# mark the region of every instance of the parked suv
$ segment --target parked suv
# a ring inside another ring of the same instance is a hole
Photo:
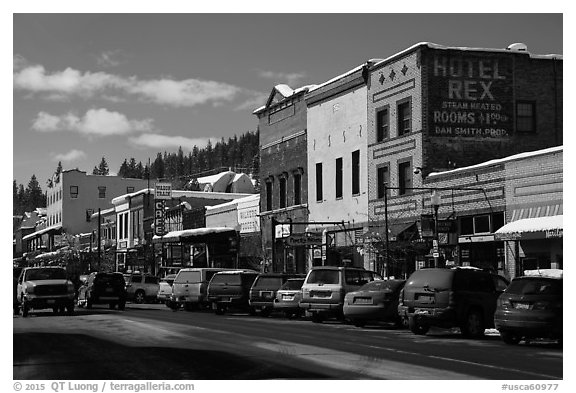
[[[495,327],[499,330],[502,340],[508,344],[517,344],[521,339],[542,338],[548,338],[562,340],[563,330],[563,287],[562,270],[556,269],[543,269],[545,270],[525,271],[526,276],[514,278],[506,290],[500,295],[494,319]]]
[[[212,308],[216,314],[221,315],[229,308],[233,308],[247,310],[249,309],[249,293],[252,285],[259,273],[253,270],[234,270],[230,271],[224,271],[214,274],[208,286],[207,293],[207,300],[212,303]]]
[[[86,306],[89,310],[95,304],[108,304],[110,309],[114,309],[117,305],[119,310],[125,310],[126,294],[125,282],[122,273],[94,272],[87,276],[84,284],[79,288],[78,293],[77,305],[81,307]]]
[[[463,268],[459,267],[450,269],[434,268],[417,270],[409,278],[400,294],[398,310],[400,316],[408,319],[408,325],[411,331],[416,334],[426,334],[431,326],[446,328],[459,327],[464,336],[472,338],[481,338],[484,334],[485,329],[493,327],[497,299],[507,286],[509,282],[502,277],[476,268]]]
[[[289,278],[304,277],[304,275],[300,275],[281,273],[262,273],[255,280],[250,290],[249,301],[251,314],[255,315],[257,311],[260,311],[260,315],[267,316],[271,313],[274,307],[274,300],[278,290]]]
[[[190,311],[209,305],[206,297],[207,293],[207,288],[210,281],[214,274],[227,270],[220,268],[185,268],[180,270],[174,280],[172,287],[172,292],[171,303],[173,308],[176,309],[183,305],[185,310]]]
[[[321,266],[323,267],[313,267],[308,273],[302,288],[302,299],[299,306],[306,311],[310,316],[312,321],[317,323],[330,316],[334,316],[343,321],[343,307],[345,295],[349,292],[357,290],[365,284],[375,280],[380,280],[383,278],[378,273],[361,268],[347,267]]]
[[[67,277],[65,269],[58,267],[32,267],[23,269],[18,280],[17,287],[17,297],[23,317],[27,317],[31,309],[42,309],[51,308],[55,313],[67,311],[68,315],[72,315],[74,310],[74,296],[75,298],[74,284]]]
[[[135,273],[131,274],[125,274],[124,277],[126,283],[127,299],[137,303],[143,303],[146,301],[156,300],[159,289],[159,282],[161,278],[147,274]]]

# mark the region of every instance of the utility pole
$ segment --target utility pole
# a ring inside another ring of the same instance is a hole
[[[100,272],[101,266],[101,208],[98,208],[98,269]]]

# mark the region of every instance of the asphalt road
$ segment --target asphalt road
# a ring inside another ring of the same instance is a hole
[[[541,341],[514,346],[504,345],[496,334],[488,334],[484,340],[466,340],[454,331],[433,329],[425,336],[417,336],[406,330],[384,326],[369,326],[363,329],[333,321],[315,324],[307,320],[290,320],[274,315],[267,318],[238,313],[218,316],[208,312],[175,312],[161,305],[128,305],[126,311],[113,311],[103,307],[90,310],[78,309],[75,316],[57,316],[48,311],[35,313],[26,319],[16,315],[13,320],[14,334],[13,379],[24,379],[227,380],[278,379],[344,379],[445,380],[483,379],[494,380],[538,380],[563,379],[563,350],[554,343]]]

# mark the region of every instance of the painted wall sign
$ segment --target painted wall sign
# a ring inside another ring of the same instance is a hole
[[[170,183],[155,183],[155,199],[171,199],[172,197],[172,184]]]
[[[475,137],[498,139],[504,139],[511,136],[513,123],[513,103],[512,96],[513,83],[512,59],[508,56],[491,55],[448,51],[442,51],[442,53],[432,52],[428,61],[429,95],[429,113],[430,135],[442,137],[460,137],[464,138]]]

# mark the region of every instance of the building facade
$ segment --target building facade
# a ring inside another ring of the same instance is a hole
[[[373,261],[374,257],[360,252],[364,233],[368,231],[368,223],[367,130],[367,71],[371,63],[367,63],[310,90],[306,95],[307,112],[308,190],[309,232],[315,232],[323,237],[322,247],[309,247],[313,265],[349,265],[370,268],[374,267]]]
[[[304,96],[312,86],[307,86],[294,90],[286,85],[276,85],[272,91],[265,105],[252,112],[257,116],[260,139],[260,178],[262,186],[260,196],[262,243],[266,271],[302,273],[306,271],[308,257],[304,246],[290,246],[286,238],[294,233],[305,234],[308,218],[308,205],[307,126],[307,109]]]
[[[562,57],[555,55],[532,55],[520,44],[505,49],[452,48],[429,43],[420,43],[375,64],[370,69],[368,84],[368,164],[369,220],[378,238],[388,237],[389,241],[410,241],[414,246],[405,258],[414,258],[429,249],[427,243],[415,244],[411,241],[420,237],[421,219],[416,223],[412,220],[423,212],[430,214],[430,188],[434,187],[430,173],[465,167],[526,151],[562,145]],[[481,198],[503,198],[503,192],[501,197],[495,195]]]

